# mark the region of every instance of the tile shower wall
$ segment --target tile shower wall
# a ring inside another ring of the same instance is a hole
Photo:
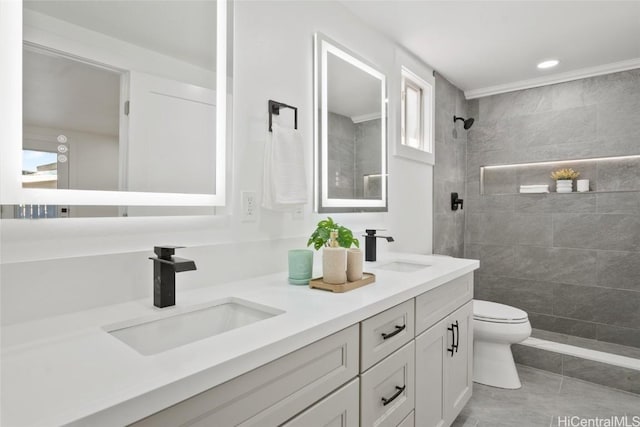
[[[465,257],[480,259],[481,267],[477,274],[475,297],[513,305],[528,311],[534,328],[627,345],[640,347],[640,192],[526,195],[516,194],[481,196],[479,192],[479,168],[483,165],[640,154],[640,69],[628,71],[468,101],[469,114],[477,120],[468,134]],[[602,189],[605,182],[608,190],[627,189],[630,182],[640,183],[640,167],[621,162],[607,168],[606,176],[596,175],[592,188]]]
[[[355,182],[353,173],[355,161],[355,125],[349,117],[333,113],[328,113],[328,148],[327,154],[329,159],[328,172],[329,180],[329,197],[333,198],[348,199],[354,198],[355,194]]]
[[[465,210],[452,211],[450,205],[450,192],[458,192],[460,198],[465,198],[465,183],[467,132],[463,130],[461,122],[453,124],[453,115],[467,117],[467,104],[463,92],[439,75],[436,75],[435,101],[436,105],[435,122],[435,155],[434,178],[434,218],[433,253],[459,257],[463,257],[464,245]]]
[[[328,137],[329,177],[333,177],[333,182],[330,181],[329,196],[335,198],[359,199],[364,198],[381,198],[381,180],[379,176],[370,180],[369,187],[365,189],[365,175],[374,174],[380,175],[381,169],[380,157],[381,153],[380,137],[381,131],[381,120],[377,119],[354,123],[350,117],[330,112],[328,116],[330,125],[328,129]]]
[[[362,122],[356,123],[355,150],[355,169],[356,198],[381,198],[381,190],[382,180],[380,176],[369,177],[365,187],[365,175],[380,175],[381,171],[381,146],[380,142],[381,128],[382,123],[381,119],[375,119]]]

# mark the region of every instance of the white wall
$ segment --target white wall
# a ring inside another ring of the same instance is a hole
[[[70,219],[31,221],[4,221],[2,225],[2,320],[5,324],[149,296],[152,290],[151,262],[147,260],[154,244],[176,244],[188,246],[180,255],[196,260],[199,271],[180,274],[178,288],[197,287],[248,276],[286,270],[286,249],[305,246],[306,239],[322,216],[312,213],[312,195],[310,190],[303,220],[293,220],[291,214],[260,210],[257,223],[240,222],[240,190],[254,190],[260,193],[264,142],[267,135],[267,100],[272,99],[299,107],[299,128],[303,136],[309,186],[312,182],[312,34],[321,31],[375,64],[388,76],[393,68],[395,50],[392,42],[363,24],[341,5],[335,2],[239,1],[235,5],[233,144],[230,173],[231,189],[226,215],[214,217],[193,217]],[[431,253],[432,191],[431,166],[398,158],[389,155],[390,180],[389,213],[338,214],[332,215],[338,222],[360,232],[366,228],[386,228],[396,239],[395,243],[380,242],[377,249]],[[390,114],[390,144],[395,140],[395,114]],[[284,113],[280,120],[291,119]]]

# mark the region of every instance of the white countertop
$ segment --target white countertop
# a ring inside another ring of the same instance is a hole
[[[349,292],[338,294],[288,284],[286,272],[220,285],[181,292],[178,283],[176,307],[156,309],[150,299],[140,300],[2,328],[1,385],[1,425],[8,427],[58,425],[70,424],[98,426],[126,425],[240,375],[476,269],[480,266],[478,261],[453,258],[390,253],[376,263],[365,263],[365,270],[376,274],[376,283]],[[105,331],[104,326],[161,312],[169,314],[174,310],[229,297],[235,297],[283,310],[283,314],[154,355],[143,356]],[[375,267],[396,260],[403,260],[431,264],[429,268],[410,273],[379,270]]]

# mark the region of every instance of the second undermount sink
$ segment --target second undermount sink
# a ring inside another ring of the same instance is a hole
[[[394,261],[389,263],[374,267],[378,269],[399,272],[406,272],[406,273],[418,271],[431,266],[427,264],[422,264],[414,262],[402,261]]]
[[[152,355],[188,344],[270,318],[283,313],[284,311],[237,298],[226,298],[214,302],[185,309],[175,313],[160,313],[151,317],[129,321],[107,326],[103,328],[110,334],[134,349],[142,355]]]

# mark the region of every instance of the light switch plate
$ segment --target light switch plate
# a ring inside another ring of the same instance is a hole
[[[292,212],[292,219],[295,220],[303,220],[304,218],[304,207],[302,206],[297,206]]]

